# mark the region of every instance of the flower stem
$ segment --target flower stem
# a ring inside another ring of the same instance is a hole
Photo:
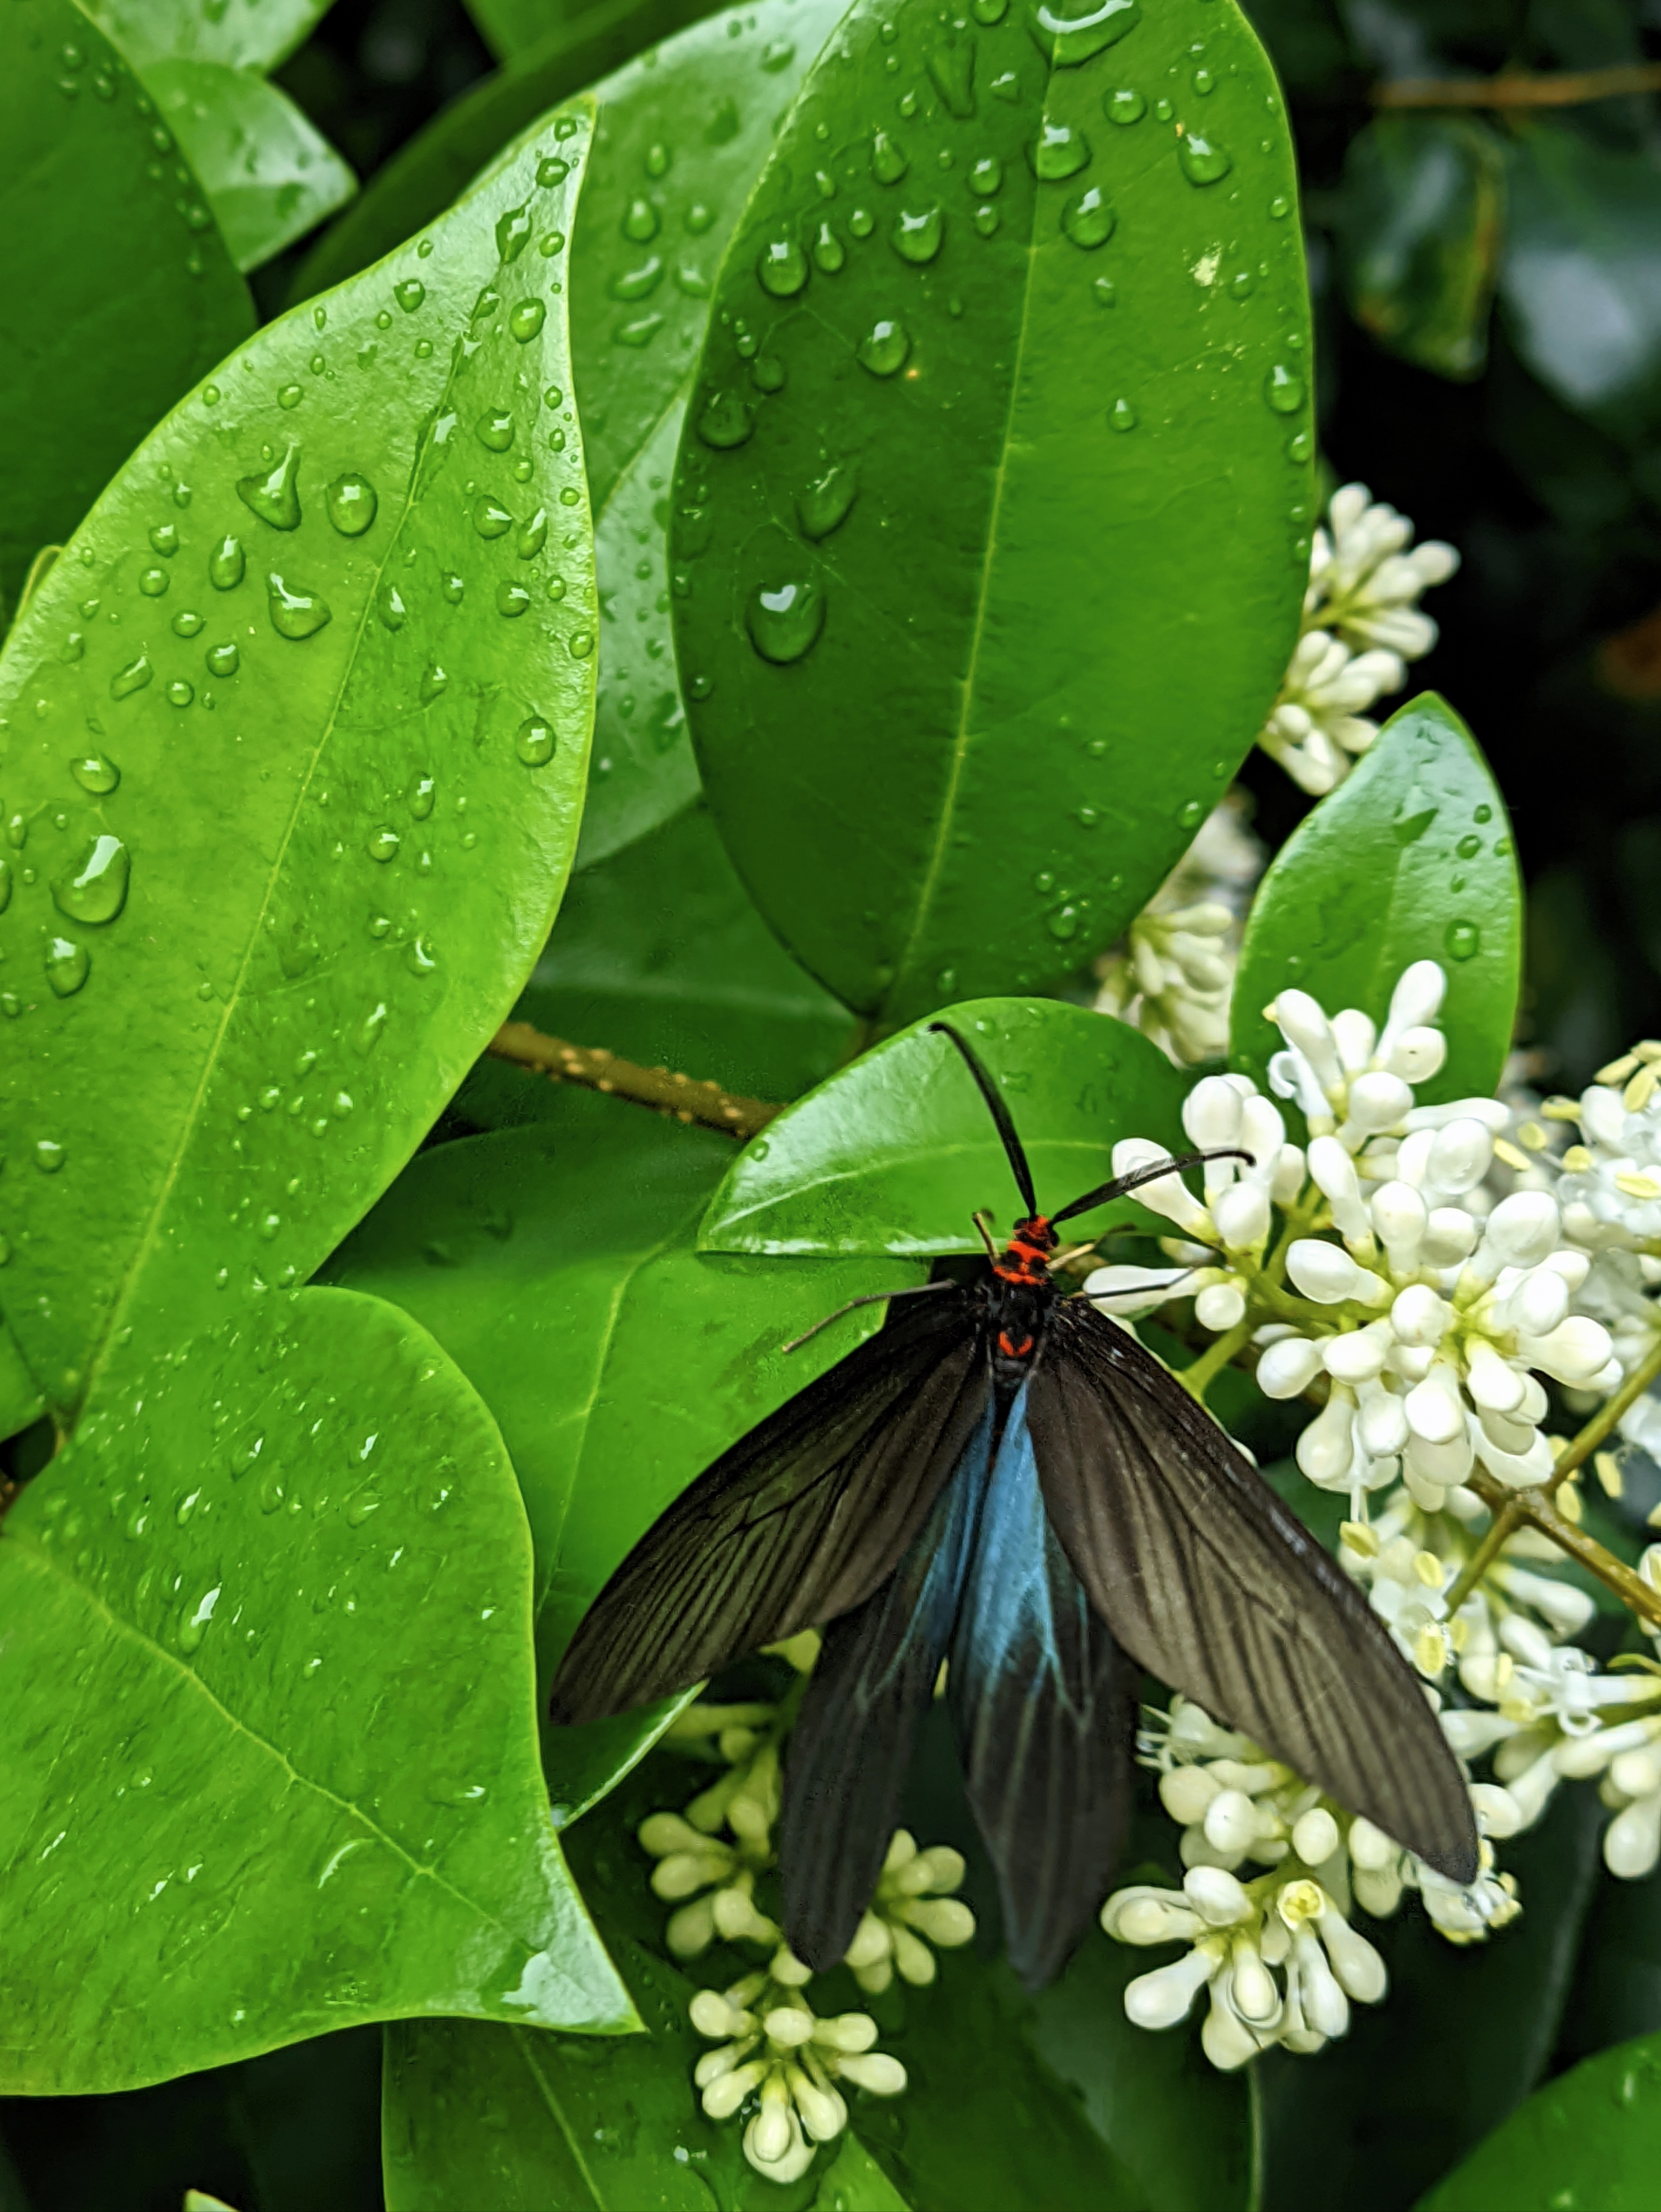
[[[663,1069],[642,1067],[603,1048],[585,1048],[540,1033],[526,1023],[511,1022],[502,1026],[486,1048],[488,1054],[559,1083],[567,1081],[624,1098],[685,1122],[715,1129],[742,1141],[756,1134],[782,1110],[782,1105],[725,1092],[718,1085]]]
[[[1176,1371],[1176,1379],[1200,1405],[1205,1405],[1205,1393],[1213,1379],[1246,1346],[1259,1322],[1250,1315],[1212,1343],[1198,1358],[1186,1367]]]
[[[1592,1418],[1579,1431],[1557,1463],[1553,1487],[1584,1462],[1604,1441],[1624,1413],[1661,1374],[1661,1334],[1650,1352]]]
[[[1512,1493],[1494,1511],[1489,1528],[1447,1594],[1446,1615],[1451,1620],[1471,1593],[1525,1517],[1516,1494]]]
[[[1575,72],[1535,73],[1507,70],[1496,76],[1444,79],[1397,79],[1374,85],[1370,98],[1376,107],[1392,109],[1446,107],[1501,109],[1570,106],[1661,90],[1661,64],[1639,62]]]

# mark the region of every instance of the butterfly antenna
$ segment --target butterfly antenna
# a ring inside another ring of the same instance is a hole
[[[1034,1217],[1038,1212],[1031,1174],[1026,1156],[1003,1097],[966,1040],[947,1023],[938,1021],[929,1024],[930,1031],[946,1035],[959,1052],[978,1086],[998,1130],[1028,1216]]]
[[[1256,1156],[1238,1147],[1221,1147],[1187,1153],[1155,1162],[1102,1185],[1071,1202],[1051,1218],[1056,1224],[1165,1176],[1216,1158],[1238,1158],[1255,1166]]]

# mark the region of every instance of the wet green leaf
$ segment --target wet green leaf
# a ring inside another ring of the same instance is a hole
[[[1603,2212],[1649,2212],[1656,2199],[1656,2176],[1661,2166],[1661,2036],[1652,2036],[1609,2049],[1541,2089],[1421,2201],[1421,2212],[1574,2212],[1577,2207]]]
[[[1493,1092],[1512,1036],[1520,966],[1521,894],[1508,817],[1498,787],[1464,723],[1434,694],[1423,694],[1396,712],[1346,781],[1312,810],[1270,866],[1252,908],[1234,989],[1232,1064],[1262,1083],[1281,1035],[1262,1013],[1281,988],[1292,984],[1311,994],[1330,1012],[1354,1006],[1382,1022],[1396,981],[1411,962],[1427,957],[1441,963],[1448,981],[1440,1021],[1449,1044],[1445,1066],[1417,1092],[1424,1103]]]
[[[108,478],[169,406],[253,326],[252,305],[186,165],[183,180],[160,157],[153,105],[119,53],[70,0],[30,0],[0,16],[0,466],[7,492],[0,518],[0,594],[13,600],[39,547],[66,539]]]
[[[3,1286],[6,1313],[51,1401],[75,1405],[131,1329],[179,1341],[252,1291],[305,1279],[398,1170],[521,987],[556,908],[577,835],[591,709],[594,620],[581,459],[570,416],[563,315],[534,238],[569,221],[588,125],[576,109],[539,131],[417,246],[264,331],[150,437],[64,552],[0,657],[0,746],[15,889],[0,921],[9,988],[21,1000],[0,1077],[0,1132],[12,1159],[0,1223],[14,1249]],[[564,421],[566,449],[550,453],[545,430]],[[557,147],[562,182],[535,182]]]
[[[760,907],[800,959],[851,1006],[891,1025],[964,994],[1039,988],[1066,975],[1117,933],[1170,869],[1249,745],[1286,663],[1306,571],[1311,453],[1307,314],[1290,141],[1269,65],[1231,0],[1110,8],[1052,35],[1023,6],[944,25],[932,0],[861,1],[807,80],[727,255],[675,484],[676,646],[702,770],[721,831]]]
[[[1019,1208],[1008,1165],[984,1103],[950,1042],[918,1024],[837,1073],[775,1121],[739,1155],[711,1204],[698,1237],[704,1252],[941,1254],[982,1250],[971,1215],[983,1206],[1007,1227]],[[1040,1205],[1056,1207],[1110,1177],[1112,1144],[1130,1134],[1180,1144],[1179,1107],[1190,1083],[1144,1036],[1110,1018],[1057,1002],[989,999],[949,1009],[949,1018],[976,1048],[1007,1097],[1031,1166]],[[1086,1237],[1119,1218],[1149,1218],[1124,1200],[1080,1218],[1077,1233]]]
[[[831,1070],[850,1045],[852,1018],[778,945],[739,884],[703,807],[698,805],[574,879],[553,934],[514,1014],[543,1032],[586,1044],[601,1044],[630,1060],[717,1081],[728,1091],[773,1100],[796,1097]],[[483,1127],[512,1126],[554,1108],[559,1091],[506,1063],[485,1059],[470,1077],[456,1100],[459,1114]]]
[[[91,1413],[48,1479],[26,1489],[0,1532],[8,1762],[0,1826],[9,1928],[0,2088],[33,2094],[125,2088],[359,2021],[428,2012],[612,2030],[629,2025],[626,2003],[565,1873],[546,1814],[532,1714],[532,1559],[524,1518],[499,1432],[472,1389],[422,1331],[379,1302],[328,1290],[259,1309],[131,1372],[133,1399]]]
[[[87,0],[87,10],[124,49],[140,64],[167,55],[264,74],[277,67],[304,42],[326,12],[332,0]]]
[[[1352,313],[1382,343],[1405,359],[1451,378],[1466,379],[1480,374],[1487,360],[1488,321],[1504,219],[1506,158],[1505,143],[1487,125],[1466,117],[1404,116],[1378,117],[1349,142],[1339,231],[1344,278]]]
[[[332,1279],[394,1302],[429,1328],[474,1384],[502,1426],[525,1497],[536,1550],[539,1655],[545,1682],[582,1612],[637,1537],[711,1459],[872,1332],[883,1310],[868,1307],[787,1357],[781,1347],[850,1297],[920,1281],[922,1271],[900,1262],[788,1263],[706,1256],[691,1249],[698,1218],[733,1150],[729,1140],[593,1093],[558,1091],[559,1115],[533,1126],[443,1146],[421,1154],[331,1264]],[[546,1747],[551,1790],[566,1820],[630,1766],[669,1716],[660,1709],[588,1729],[549,1731]]]
[[[11,1437],[38,1419],[45,1406],[42,1395],[9,1327],[0,1318],[0,1441]]]

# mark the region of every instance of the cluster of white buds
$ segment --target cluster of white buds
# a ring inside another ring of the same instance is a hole
[[[1520,1822],[1505,1790],[1479,1784],[1471,1792],[1483,1838],[1483,1868],[1475,1883],[1463,1890],[1422,1866],[1365,1819],[1352,1818],[1247,1739],[1218,1726],[1198,1707],[1178,1698],[1142,1738],[1145,1762],[1159,1768],[1161,1802],[1183,1828],[1179,1852],[1186,1872],[1181,1891],[1137,1884],[1116,1893],[1103,1907],[1102,1923],[1110,1936],[1136,1945],[1186,1942],[1184,1955],[1131,1981],[1125,1992],[1126,2014],[1135,2025],[1159,2029],[1185,2018],[1202,1988],[1210,1991],[1202,2045],[1214,2065],[1230,2070],[1275,2043],[1306,2054],[1347,2032],[1351,2002],[1378,2002],[1385,1996],[1388,1977],[1378,1951],[1350,1923],[1355,1904],[1378,1917],[1394,1912],[1405,1887],[1419,1887],[1432,1920],[1451,1941],[1472,1941],[1517,1913],[1514,1884],[1494,1875],[1488,1835],[1511,1833]],[[1249,1862],[1268,1870],[1242,1878]]]
[[[1436,639],[1436,625],[1416,605],[1424,589],[1449,579],[1459,563],[1455,549],[1437,540],[1412,548],[1413,525],[1390,507],[1372,501],[1366,486],[1352,483],[1333,494],[1325,526],[1315,533],[1299,642],[1258,742],[1305,790],[1318,796],[1334,788],[1376,736],[1378,726],[1365,711],[1405,682],[1406,662],[1427,653]]]
[[[876,1995],[889,1988],[896,1971],[905,1982],[922,1986],[934,1981],[938,1966],[930,1944],[946,1949],[969,1943],[977,1926],[970,1908],[952,1893],[961,1885],[965,1866],[961,1854],[947,1845],[920,1850],[908,1832],[900,1829],[892,1838],[875,1892],[845,1958],[861,1989]]]
[[[878,2029],[869,2015],[855,2012],[822,2019],[814,2014],[803,1994],[811,1972],[782,1947],[768,1966],[721,1992],[701,1990],[691,2003],[691,2017],[697,2030],[719,2045],[698,2061],[693,2075],[706,2113],[716,2120],[734,2115],[753,2097],[757,2105],[742,2139],[745,2157],[759,2172],[782,2185],[804,2174],[818,2145],[832,2140],[848,2126],[848,2108],[837,2082],[846,2080],[878,2095],[896,2095],[906,2087],[905,2068],[896,2059],[874,2050]]]
[[[691,1747],[714,1746],[730,1765],[719,1780],[692,1800],[683,1816],[667,1811],[651,1814],[638,1831],[640,1844],[658,1862],[651,1875],[654,1892],[666,1901],[686,1900],[671,1917],[665,1934],[669,1948],[679,1958],[698,1957],[716,1938],[776,1943],[780,1930],[753,1901],[756,1881],[775,1863],[770,1832],[781,1803],[776,1707],[770,1705],[718,1705],[698,1704],[686,1709],[666,1732],[669,1741]]]
[[[1246,824],[1244,795],[1231,791],[1207,818],[1182,860],[1129,931],[1123,945],[1098,961],[1097,1009],[1138,1028],[1181,1066],[1220,1056],[1226,1050],[1231,996],[1244,912],[1267,860],[1265,848]]]

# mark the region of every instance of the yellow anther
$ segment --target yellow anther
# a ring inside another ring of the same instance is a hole
[[[1623,1194],[1638,1200],[1651,1200],[1661,1196],[1661,1185],[1651,1176],[1636,1172],[1621,1172],[1614,1178],[1616,1187]]]
[[[1496,1138],[1493,1144],[1494,1154],[1501,1163],[1515,1170],[1522,1170],[1528,1167],[1529,1162],[1526,1155],[1504,1138]]]
[[[1446,1633],[1439,1623],[1426,1623],[1415,1636],[1413,1649],[1415,1662],[1421,1673],[1429,1676],[1439,1675],[1448,1663],[1449,1646]]]
[[[1416,1577],[1429,1589],[1439,1589],[1444,1585],[1444,1571],[1441,1562],[1432,1552],[1421,1549],[1414,1555],[1412,1565]]]
[[[1493,1679],[1495,1690],[1502,1690],[1511,1680],[1515,1670],[1515,1663],[1511,1653],[1502,1651],[1494,1662]]]
[[[1600,1483],[1606,1495],[1612,1498],[1619,1498],[1623,1493],[1623,1479],[1621,1468],[1615,1453],[1601,1451],[1594,1455],[1594,1468]]]
[[[1628,1053],[1599,1069],[1593,1079],[1599,1084],[1616,1085],[1625,1083],[1636,1071],[1641,1064],[1634,1054]]]
[[[1469,1642],[1471,1625],[1469,1620],[1462,1613],[1454,1618],[1448,1625],[1447,1632],[1450,1644],[1455,1654],[1462,1654]]]
[[[1566,1173],[1583,1174],[1590,1171],[1593,1164],[1592,1155],[1585,1146],[1576,1145],[1567,1149],[1560,1164]]]
[[[1628,1112],[1636,1113],[1641,1111],[1647,1103],[1661,1078],[1661,1066],[1646,1062],[1625,1086],[1622,1094],[1622,1103]]]
[[[1342,1542],[1364,1558],[1377,1558],[1380,1548],[1379,1540],[1375,1531],[1369,1524],[1347,1520],[1341,1523],[1340,1533]]]
[[[1579,1492],[1571,1479],[1560,1485],[1556,1492],[1556,1504],[1565,1517],[1573,1523],[1579,1524],[1582,1518],[1582,1504]]]
[[[1318,1884],[1306,1878],[1287,1884],[1276,1895],[1275,1905],[1280,1916],[1288,1927],[1294,1929],[1305,1923],[1318,1918],[1327,1906],[1328,1899]]]
[[[1539,1152],[1545,1149],[1548,1141],[1548,1133],[1541,1122],[1531,1121],[1520,1125],[1518,1133],[1519,1143],[1530,1152]]]
[[[1661,1040],[1644,1039],[1635,1043],[1632,1048],[1634,1055],[1646,1063],[1661,1062]]]
[[[1540,1111],[1546,1120],[1567,1122],[1577,1122],[1579,1118],[1579,1105],[1578,1100],[1558,1094],[1542,1102]]]

